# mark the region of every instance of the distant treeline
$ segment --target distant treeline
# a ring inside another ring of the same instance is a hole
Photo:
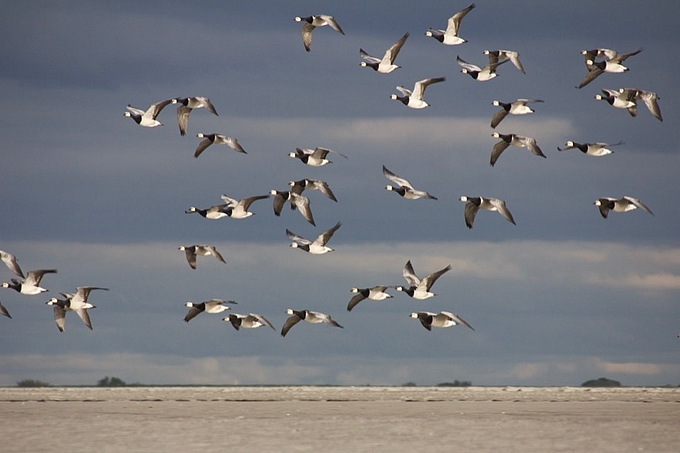
[[[599,377],[601,378],[588,380],[581,384],[582,387],[621,387],[621,382],[603,377]]]
[[[48,383],[43,381],[30,379],[24,379],[24,380],[17,382],[17,386],[20,387],[48,387],[51,385]]]
[[[463,381],[455,380],[452,382],[443,382],[435,385],[438,387],[463,387],[472,386],[471,381]],[[401,385],[404,387],[414,387],[418,385],[414,382],[408,382]]]
[[[101,387],[118,387],[139,386],[143,386],[143,384],[137,383],[129,384],[117,377],[111,377],[105,376],[105,377],[97,381],[96,386]],[[16,383],[18,387],[34,388],[41,387],[50,387],[51,384],[40,380],[28,379],[24,379]]]
[[[255,384],[251,385],[205,384],[196,385],[181,384],[149,385],[138,383],[127,383],[120,378],[105,376],[96,382],[96,386],[99,387],[277,387],[310,386],[306,384]],[[580,387],[622,387],[621,382],[601,376],[600,378],[588,380],[582,383]],[[17,387],[31,388],[46,387],[52,387],[50,383],[39,380],[31,379],[25,379],[17,382]],[[451,382],[442,382],[435,385],[437,387],[467,387],[472,385],[471,381],[461,381],[457,379]],[[406,382],[400,387],[415,387],[418,385],[414,382]],[[338,385],[324,384],[311,386],[318,387],[335,387]],[[665,387],[669,388],[680,387],[680,385],[670,385],[658,386],[651,387]],[[63,386],[57,385],[57,387],[82,387],[80,385],[70,386]],[[500,385],[485,387],[499,387]],[[367,384],[366,387],[371,387],[371,384]],[[89,387],[85,384],[83,387]],[[638,387],[646,387],[644,386],[635,386]]]
[[[438,387],[463,387],[472,386],[471,381],[463,381],[455,380],[452,382],[445,382],[437,384]]]

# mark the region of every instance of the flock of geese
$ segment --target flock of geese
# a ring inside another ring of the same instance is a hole
[[[252,215],[250,208],[254,202],[272,198],[274,215],[281,216],[286,205],[299,212],[306,221],[316,226],[306,191],[317,190],[334,202],[338,200],[328,184],[320,179],[303,179],[289,182],[290,189],[236,199],[222,194],[222,203],[203,208],[191,206],[184,213],[197,213],[205,219],[218,220],[223,218],[246,219]],[[350,289],[354,295],[346,306],[350,312],[363,300],[382,301],[394,297],[387,292],[391,288],[417,300],[426,300],[435,296],[431,288],[440,277],[451,269],[450,265],[421,278],[416,273],[409,259],[401,272],[407,285],[376,285],[371,287]],[[493,101],[493,105],[500,108],[491,117],[492,136],[498,139],[491,152],[489,165],[494,166],[504,151],[511,146],[525,148],[536,156],[546,158],[535,138],[510,133],[505,134],[494,131],[508,115],[527,115],[535,112],[528,104],[540,103],[544,100],[522,98],[509,102]],[[177,123],[181,136],[187,135],[192,110],[203,109],[217,116],[218,112],[207,96],[173,98],[155,103],[144,110],[128,105],[124,114],[141,127],[152,128],[163,125],[157,118],[166,106],[177,105]],[[583,88],[605,73],[622,73],[629,70],[623,64],[627,59],[640,53],[642,49],[623,54],[611,49],[597,48],[582,51],[587,72],[576,88]],[[462,72],[477,82],[487,82],[496,78],[499,67],[509,62],[522,73],[526,73],[518,51],[499,49],[483,51],[488,62],[482,66],[469,63],[458,56],[456,60]],[[76,293],[60,292],[62,298],[51,297],[46,303],[53,307],[54,319],[59,330],[64,332],[66,312],[74,311],[91,330],[92,328],[88,310],[96,307],[87,300],[92,290],[108,290],[101,287],[84,286],[76,288]],[[626,109],[632,117],[637,115],[637,102],[641,100],[658,121],[663,121],[656,93],[642,89],[622,88],[617,90],[605,89],[595,97],[618,109]],[[17,276],[1,286],[29,296],[38,295],[48,291],[40,286],[45,274],[57,273],[56,269],[37,269],[24,274],[12,252],[0,251],[3,263]],[[515,221],[504,200],[483,196],[461,196],[460,201],[464,203],[464,222],[471,230],[479,210],[495,212],[514,225]],[[370,68],[380,74],[388,74],[401,67],[394,62],[410,36],[406,33],[383,53],[383,57],[374,57],[360,47],[361,66]],[[313,255],[321,255],[334,251],[327,245],[342,224],[338,222],[311,240],[285,229],[291,246]],[[445,29],[428,29],[424,34],[444,45],[453,46],[468,42],[460,34],[461,20],[475,8],[474,2],[449,18]],[[412,109],[426,109],[425,93],[429,86],[446,81],[445,76],[418,80],[411,89],[401,86],[396,87],[402,95],[392,94],[390,98]],[[295,16],[295,21],[301,23],[301,35],[304,50],[310,53],[313,31],[326,26],[342,35],[346,34],[333,16],[327,15]],[[462,325],[474,330],[472,326],[460,316],[448,311],[418,311],[410,314],[427,330]],[[289,315],[279,333],[285,337],[291,328],[302,321],[342,328],[330,315],[313,310],[288,308],[285,312]],[[425,190],[417,189],[406,179],[394,173],[383,165],[382,172],[389,182],[386,188],[407,200],[438,199]],[[604,219],[611,212],[626,212],[639,208],[651,214],[651,210],[638,199],[630,196],[600,197],[594,203]],[[328,148],[318,147],[314,149],[298,148],[288,156],[308,166],[321,167],[328,164],[331,156],[348,157]],[[236,302],[231,300],[213,299],[199,303],[188,302],[184,305],[189,309],[184,318],[187,323],[200,314],[226,314]],[[196,137],[202,139],[193,153],[196,159],[212,145],[226,145],[236,152],[247,154],[236,138],[216,133],[198,133]],[[236,330],[264,327],[276,328],[267,318],[257,313],[241,314],[231,313],[221,319],[231,324]],[[190,269],[197,269],[197,257],[211,256],[225,264],[225,260],[213,245],[180,245]],[[620,144],[568,142],[559,151],[577,149],[587,156],[602,157],[613,153],[609,148]],[[0,302],[0,313],[11,319],[7,309]]]

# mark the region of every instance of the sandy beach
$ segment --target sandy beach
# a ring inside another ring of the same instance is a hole
[[[680,388],[615,388],[439,387],[146,387],[96,388],[0,388],[0,414],[3,430],[2,452],[219,452],[223,451],[296,452],[437,452],[441,451],[508,452],[680,452]]]

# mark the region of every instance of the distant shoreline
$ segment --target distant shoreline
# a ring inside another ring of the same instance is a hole
[[[289,387],[340,388],[397,388],[401,389],[416,388],[455,388],[459,389],[470,388],[495,389],[519,389],[523,388],[530,389],[611,389],[680,389],[680,385],[673,385],[669,384],[661,385],[603,386],[560,385],[552,386],[524,385],[453,385],[446,383],[427,385],[390,385],[376,384],[348,385],[326,384],[144,384],[130,383],[122,386],[101,386],[93,384],[87,384],[81,385],[77,384],[69,385],[52,384],[40,386],[0,386],[0,389],[17,389],[66,388],[83,388],[102,389],[125,388],[272,388]]]
[[[76,453],[133,451],[139,453],[200,451],[205,453],[229,451],[296,452],[302,451],[347,452],[371,452],[451,451],[454,442],[456,451],[497,452],[556,451],[618,453],[624,451],[680,451],[680,388],[491,387],[265,386],[160,386],[156,387],[109,387],[0,388],[0,411],[3,415],[3,451],[9,453],[66,451]]]
[[[174,386],[80,387],[75,386],[26,388],[12,387],[0,387],[0,401],[11,402],[118,401],[341,401],[502,401],[506,402],[525,401],[565,402],[570,401],[637,401],[648,402],[657,401],[680,402],[680,387],[535,387],[513,386],[494,387],[476,386],[455,387],[447,386],[334,386],[301,385],[191,386]]]

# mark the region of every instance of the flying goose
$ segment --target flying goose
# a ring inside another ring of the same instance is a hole
[[[630,115],[634,117],[637,115],[637,104],[636,102],[637,90],[625,89],[618,90],[602,89],[602,94],[595,95],[595,99],[605,101],[613,107],[621,109],[627,109]]]
[[[587,155],[594,156],[598,157],[607,155],[613,153],[608,147],[621,145],[624,142],[620,141],[620,142],[611,144],[599,142],[593,143],[580,143],[569,140],[565,143],[565,147],[561,148],[557,147],[558,151],[563,151],[571,149],[578,149],[583,153]]]
[[[595,60],[598,58],[611,59],[617,56],[618,52],[614,50],[605,48],[595,48],[597,49],[586,50],[582,50],[580,54],[584,55],[584,59],[587,63],[588,60]]]
[[[394,61],[398,55],[399,52],[409,36],[409,33],[406,33],[386,51],[382,59],[370,55],[360,48],[360,55],[365,61],[360,62],[360,66],[365,67],[370,67],[379,73],[386,74],[391,72],[400,67],[400,66],[394,64]]]
[[[170,101],[174,104],[180,104],[177,110],[177,119],[180,132],[182,136],[186,135],[188,126],[189,115],[193,109],[201,108],[205,108],[210,112],[217,116],[218,114],[210,99],[206,97],[199,96],[195,97],[175,98]]]
[[[497,212],[501,215],[508,221],[514,225],[516,224],[510,211],[507,209],[505,201],[497,198],[460,196],[460,201],[465,202],[464,215],[466,226],[470,229],[472,229],[476,214],[481,209],[493,212]]]
[[[296,148],[296,152],[290,152],[288,157],[300,159],[300,161],[309,166],[319,167],[333,162],[327,159],[327,154],[332,153],[338,155],[347,159],[347,156],[327,148],[318,147],[314,149],[302,148]]]
[[[505,103],[495,100],[491,103],[495,106],[499,106],[502,108],[494,114],[491,121],[491,127],[496,128],[501,121],[509,114],[516,115],[521,115],[534,113],[533,109],[527,106],[528,103],[535,103],[544,102],[543,100],[535,99],[518,99],[510,103]]]
[[[126,106],[127,110],[124,114],[124,116],[132,118],[139,126],[151,128],[163,125],[160,121],[157,120],[157,117],[163,108],[172,102],[172,100],[164,100],[151,105],[146,111],[133,107],[129,104]]]
[[[624,196],[620,198],[602,197],[593,202],[597,206],[602,217],[606,219],[610,211],[615,212],[628,212],[640,208],[652,215],[654,215],[652,211],[638,199],[628,196]]]
[[[408,107],[415,109],[422,109],[427,107],[430,105],[422,99],[426,89],[429,85],[445,81],[446,77],[439,77],[435,78],[430,78],[421,80],[416,82],[412,91],[402,86],[395,87],[401,92],[403,96],[399,96],[395,94],[391,94],[391,99],[399,101]]]
[[[459,324],[467,326],[474,331],[475,329],[468,323],[459,316],[447,311],[442,311],[438,313],[420,311],[411,313],[410,317],[413,318],[418,319],[424,327],[429,331],[431,331],[432,327],[439,328],[444,328],[459,325]]]
[[[490,165],[493,167],[498,159],[505,149],[506,149],[511,145],[518,147],[525,147],[535,155],[546,158],[537,144],[534,138],[527,137],[514,134],[501,134],[493,131],[492,136],[496,138],[502,139],[494,145],[490,158]]]
[[[230,215],[226,212],[230,208],[228,204],[221,204],[217,205],[214,205],[208,208],[203,209],[192,206],[187,210],[185,210],[185,214],[197,213],[203,217],[207,219],[216,220]]]
[[[213,133],[211,134],[198,133],[197,136],[199,138],[204,138],[197,147],[195,151],[194,157],[198,158],[201,153],[211,145],[226,145],[238,152],[242,153],[247,154],[246,152],[239,143],[237,139],[220,134]]]
[[[509,50],[500,49],[498,50],[484,50],[483,53],[488,56],[491,64],[496,63],[500,60],[505,60],[509,59],[518,70],[524,74],[526,74],[522,64],[519,59],[519,53],[515,51]]]
[[[61,333],[65,331],[65,317],[67,311],[74,311],[81,319],[90,330],[93,330],[91,320],[89,316],[88,309],[96,307],[88,302],[84,304],[81,308],[75,309],[70,308],[70,299],[58,299],[52,296],[45,304],[52,306],[53,308],[54,319],[58,329]]]
[[[57,269],[39,269],[30,271],[26,274],[26,278],[23,280],[12,278],[10,283],[3,283],[2,288],[10,288],[24,295],[37,295],[48,290],[39,286],[44,275],[44,274],[51,273],[57,273]]]
[[[369,288],[358,288],[354,287],[350,291],[357,294],[351,298],[346,309],[350,311],[358,304],[362,301],[366,299],[376,301],[380,301],[394,297],[384,291],[392,286],[380,285]]]
[[[317,179],[312,179],[306,178],[296,181],[290,181],[289,184],[292,188],[291,187],[291,192],[301,195],[304,190],[318,190],[327,197],[337,203],[337,199],[331,189],[329,185],[325,182]]]
[[[402,273],[409,286],[408,288],[401,286],[397,286],[396,290],[404,292],[414,299],[420,300],[424,300],[435,296],[436,294],[429,292],[432,286],[440,276],[451,269],[451,264],[444,268],[427,276],[421,280],[415,273],[410,260],[409,259],[404,267]]]
[[[264,326],[268,326],[274,330],[276,330],[269,320],[267,320],[264,316],[257,314],[251,313],[247,315],[238,314],[234,313],[230,313],[228,316],[223,318],[222,320],[230,323],[237,331],[241,328],[245,328],[250,329],[256,328]]]
[[[295,17],[295,22],[303,22],[301,30],[301,34],[304,47],[307,52],[310,52],[311,46],[312,33],[316,27],[325,26],[327,25],[342,35],[346,34],[344,32],[332,15],[321,15],[313,15],[304,17],[300,16]]]
[[[238,219],[243,219],[251,216],[254,214],[248,210],[252,203],[255,201],[268,198],[270,195],[258,195],[244,198],[237,200],[229,197],[224,194],[220,196],[227,206],[224,211],[229,218]]]
[[[199,303],[194,303],[190,301],[186,302],[185,306],[189,308],[189,310],[183,320],[188,323],[192,319],[201,313],[218,314],[231,309],[227,304],[236,304],[236,302],[231,300],[212,299]]]
[[[395,192],[405,199],[413,200],[423,198],[436,200],[438,199],[425,191],[417,190],[405,179],[398,176],[389,170],[383,165],[382,170],[383,174],[392,182],[398,186],[386,185],[386,190]]]
[[[622,64],[628,57],[636,55],[642,51],[641,48],[633,52],[626,54],[619,54],[615,51],[608,49],[595,49],[588,51],[582,51],[588,71],[584,78],[577,87],[579,89],[587,85],[603,73],[623,73],[630,70]],[[605,57],[605,60],[600,61],[596,61],[596,57]]]
[[[316,226],[310,206],[310,202],[308,198],[293,192],[294,191],[280,191],[272,189],[270,193],[273,197],[273,208],[275,216],[280,216],[282,209],[286,202],[290,203],[292,208],[297,209],[306,220],[314,226]]]
[[[335,250],[325,245],[341,225],[340,221],[336,225],[320,234],[313,242],[300,236],[299,236],[287,229],[286,230],[286,234],[291,241],[290,247],[294,248],[298,248],[306,252],[313,254],[324,254]]]
[[[66,299],[58,299],[54,297],[49,299],[46,304],[53,306],[54,318],[59,331],[63,332],[65,328],[65,316],[67,311],[74,311],[81,319],[90,330],[93,330],[91,321],[87,310],[96,307],[88,301],[89,296],[91,291],[96,290],[103,290],[108,291],[108,288],[89,286],[76,287],[76,293],[61,292],[60,294]]]
[[[655,92],[632,88],[622,88],[618,90],[602,89],[602,95],[599,94],[595,96],[595,100],[604,100],[612,106],[621,109],[627,109],[631,116],[637,117],[637,100],[642,100],[648,109],[658,121],[663,121],[658,101],[659,97]]]
[[[25,277],[18,263],[16,256],[6,251],[0,250],[0,258],[11,271],[16,275],[22,278],[26,278]]]
[[[325,323],[331,326],[342,328],[344,327],[335,321],[327,314],[315,311],[307,310],[301,310],[301,311],[290,309],[285,310],[287,314],[291,315],[285,322],[281,331],[281,336],[285,337],[288,332],[294,325],[303,320],[312,324]]]
[[[216,250],[215,246],[209,245],[196,245],[186,246],[182,245],[177,249],[185,252],[186,259],[188,263],[192,269],[196,269],[196,256],[207,256],[211,255],[221,262],[226,264],[225,260],[220,253]]]
[[[59,331],[64,333],[65,327],[65,322],[66,308],[69,301],[68,299],[59,299],[55,297],[51,297],[46,303],[48,305],[53,306],[53,314],[55,322]],[[92,330],[91,322],[89,318],[89,314],[84,309],[78,312],[80,318],[82,319],[86,326]]]
[[[470,75],[475,80],[481,82],[491,80],[497,76],[496,69],[499,66],[511,60],[505,60],[499,61],[491,56],[489,57],[490,63],[482,68],[473,64],[469,63],[457,56],[457,62],[462,68],[461,73]],[[493,63],[490,61],[494,59],[497,60]]]
[[[9,318],[12,319],[12,318],[5,306],[0,302],[0,314]]]
[[[475,4],[473,3],[466,8],[458,12],[449,18],[447,22],[447,26],[446,30],[442,30],[429,28],[425,33],[426,36],[432,37],[443,44],[448,45],[458,45],[468,42],[459,36],[459,32],[461,20],[473,9],[475,8]]]

